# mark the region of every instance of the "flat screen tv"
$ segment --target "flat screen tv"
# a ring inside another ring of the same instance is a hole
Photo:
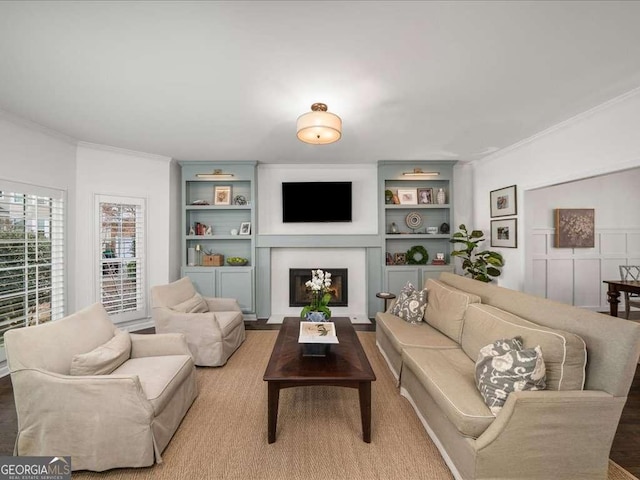
[[[283,213],[283,223],[318,222],[352,222],[352,182],[282,182]]]

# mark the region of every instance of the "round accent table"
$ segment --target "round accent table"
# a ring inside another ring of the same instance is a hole
[[[388,308],[388,301],[392,300],[396,298],[396,295],[392,293],[386,292],[378,292],[380,293],[376,293],[376,298],[380,298],[385,300],[385,312]]]

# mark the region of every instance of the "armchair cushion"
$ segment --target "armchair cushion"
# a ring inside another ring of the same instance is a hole
[[[204,313],[210,311],[206,301],[200,294],[196,293],[194,296],[178,304],[171,307],[170,308],[175,311],[183,313]]]
[[[179,389],[183,382],[189,378],[193,369],[193,364],[190,355],[168,355],[164,356],[145,357],[130,359],[114,371],[114,375],[137,375],[145,395],[153,407],[155,416],[160,414]]]
[[[113,338],[104,344],[88,352],[74,355],[71,360],[70,375],[80,376],[87,375],[106,375],[111,373],[129,359],[131,350],[131,340],[128,332],[119,330],[116,330]]]

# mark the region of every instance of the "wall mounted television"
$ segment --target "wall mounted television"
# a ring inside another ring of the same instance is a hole
[[[352,222],[352,182],[282,182],[283,223],[337,222]]]

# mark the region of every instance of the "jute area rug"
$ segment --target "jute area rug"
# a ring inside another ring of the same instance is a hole
[[[199,395],[163,454],[163,463],[146,468],[132,469],[117,469],[106,472],[74,472],[73,478],[131,480],[145,479],[162,480],[193,479],[284,480],[401,479],[405,480],[454,479],[444,461],[422,426],[408,401],[399,395],[395,382],[375,344],[375,332],[357,332],[377,377],[372,386],[372,440],[369,445],[362,441],[359,407],[357,390],[334,387],[310,387],[281,390],[276,443],[267,444],[267,386],[262,378],[278,331],[248,331],[246,341],[223,368],[197,368]],[[635,478],[611,462],[608,480],[627,480]]]

